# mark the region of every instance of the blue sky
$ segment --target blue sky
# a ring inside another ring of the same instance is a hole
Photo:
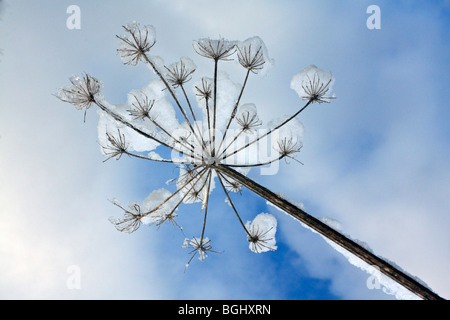
[[[86,72],[103,80],[105,98],[112,103],[124,103],[129,90],[143,88],[155,75],[145,66],[123,66],[116,52],[121,26],[133,20],[156,27],[157,43],[152,50],[169,64],[184,55],[192,58],[198,66],[194,78],[212,74],[212,65],[193,51],[192,41],[202,37],[222,37],[241,40],[257,35],[263,39],[275,64],[266,77],[251,77],[242,102],[255,102],[262,121],[267,122],[274,117],[295,112],[299,106],[298,95],[288,87],[292,76],[311,63],[334,73],[337,99],[330,104],[315,105],[299,117],[305,128],[303,147],[298,159],[305,165],[281,162],[277,175],[261,175],[258,169],[248,175],[265,186],[304,204],[307,212],[317,217],[329,217],[339,221],[345,233],[368,244],[376,252],[421,279],[443,297],[450,297],[450,283],[446,274],[450,266],[449,247],[450,133],[448,123],[450,116],[446,94],[449,81],[449,1],[282,1],[132,1],[76,1],[3,1],[0,24],[0,223],[0,297],[4,299],[304,299],[394,299],[380,290],[369,290],[366,284],[369,275],[352,265],[321,238],[246,190],[236,202],[244,220],[251,220],[260,212],[270,212],[278,218],[277,252],[255,254],[249,250],[245,236],[219,189],[212,194],[213,205],[208,221],[208,234],[219,254],[213,254],[204,262],[196,261],[184,272],[189,255],[181,247],[184,237],[169,227],[145,227],[130,235],[117,232],[107,219],[122,213],[107,200],[116,197],[123,203],[143,200],[151,191],[165,186],[165,182],[177,174],[172,167],[126,159],[104,162],[97,141],[97,112],[90,109],[83,124],[83,113],[57,100],[52,94],[68,83],[69,76]],[[180,208],[180,223],[194,235],[201,227],[201,214],[198,204]],[[381,7],[381,30],[368,30],[366,8],[373,3]],[[74,3],[81,8],[81,30],[68,30],[66,8]],[[67,288],[69,266],[79,267],[81,289]],[[224,66],[235,82],[242,82],[244,74],[232,64]]]

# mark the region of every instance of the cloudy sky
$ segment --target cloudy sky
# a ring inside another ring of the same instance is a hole
[[[185,273],[184,266],[190,256],[181,247],[184,237],[169,226],[158,228],[147,226],[130,235],[117,232],[107,218],[122,214],[108,199],[117,198],[123,203],[143,200],[152,190],[163,187],[168,179],[175,177],[177,171],[169,165],[144,163],[124,157],[119,161],[103,161],[97,141],[98,114],[92,108],[83,123],[83,112],[56,99],[53,94],[67,83],[70,76],[87,72],[104,81],[104,97],[111,103],[124,103],[130,90],[143,87],[156,76],[145,66],[124,66],[116,53],[121,26],[133,20],[155,26],[157,37],[154,53],[170,63],[182,56],[191,57],[199,67],[193,78],[212,75],[212,64],[193,52],[192,41],[204,37],[242,40],[257,35],[263,39],[275,64],[265,77],[251,77],[242,102],[254,102],[263,121],[295,112],[300,104],[297,94],[288,87],[292,76],[311,63],[334,73],[337,99],[330,104],[314,105],[299,116],[305,128],[303,147],[298,158],[303,164],[281,162],[277,175],[261,175],[259,170],[253,170],[248,177],[305,205],[306,211],[317,217],[329,217],[340,222],[343,232],[368,244],[373,251],[420,279],[444,298],[450,298],[449,258],[450,120],[447,98],[449,79],[449,5],[448,1],[286,1],[64,1],[24,1],[0,1],[0,299],[394,299],[381,290],[367,288],[368,274],[352,265],[320,237],[245,189],[236,203],[246,221],[260,212],[270,212],[278,218],[277,251],[263,254],[252,253],[233,213],[220,192],[213,193],[207,234],[220,254],[212,254],[205,262],[193,261]],[[198,205],[180,208],[180,218],[186,229],[199,230],[201,215]],[[368,7],[374,4],[381,8],[381,29],[369,30],[366,25]],[[75,3],[80,9],[80,29],[69,29],[67,8]],[[244,74],[230,62],[229,74],[238,83],[243,81]]]

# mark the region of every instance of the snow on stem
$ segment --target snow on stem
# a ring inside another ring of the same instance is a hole
[[[247,188],[262,197],[294,218],[303,223],[326,238],[340,246],[372,266],[377,266],[381,272],[423,299],[438,300],[443,299],[431,290],[391,264],[380,258],[360,245],[327,225],[318,219],[310,215],[290,202],[245,176],[225,165],[215,165],[216,170],[225,175],[240,183]]]

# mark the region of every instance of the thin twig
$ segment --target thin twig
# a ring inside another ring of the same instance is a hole
[[[107,107],[98,99],[94,99],[94,103],[103,111],[105,112],[112,117],[117,121],[123,124],[132,129],[139,134],[160,144],[170,149],[180,153],[185,156],[185,152],[176,148],[171,146],[164,142],[141,130],[129,122],[124,119],[119,115],[113,112]]]
[[[272,133],[274,131],[285,125],[287,123],[293,119],[312,103],[310,99],[301,109],[281,123],[273,128],[272,128],[262,135],[238,149],[229,154],[227,154],[221,157],[220,160],[222,160],[222,161],[228,157],[235,154],[240,151],[246,148],[256,142]]]
[[[170,85],[169,85],[164,77],[155,65],[148,57],[145,53],[144,58],[147,63],[151,66],[154,71],[159,77],[163,82],[165,86],[171,95],[178,107],[186,121],[190,129],[196,138],[199,144],[200,144],[204,147],[202,143],[201,143],[201,139],[198,137],[191,124],[184,110],[175,94]]]
[[[212,171],[209,171],[208,174],[207,179],[209,179],[205,197],[206,197],[205,204],[205,209],[204,220],[202,230],[201,238],[201,242],[203,241],[206,224],[208,207],[209,197],[211,181]]]
[[[198,180],[199,178],[200,180],[204,173],[208,171],[207,168],[203,168],[202,171],[197,173],[196,176],[194,176],[192,180],[188,180],[183,186],[179,188],[161,203],[157,206],[151,210],[145,213],[142,213],[142,217],[144,217],[154,212],[164,205],[166,203],[173,197],[186,187],[189,183],[190,184],[195,177],[199,176]]]
[[[245,87],[250,73],[251,69],[248,69],[246,74],[244,82],[241,89],[240,93],[233,109],[227,125],[223,135],[222,139],[218,148],[216,149],[219,151],[226,137],[227,133],[232,121],[235,117],[237,110],[239,104]]]
[[[223,183],[222,178],[224,178],[221,173],[220,171],[216,170],[217,175],[220,183],[222,187],[224,192],[226,195],[229,202],[239,221],[241,225],[244,229],[248,236],[252,236],[251,235],[245,226],[232,201]]]

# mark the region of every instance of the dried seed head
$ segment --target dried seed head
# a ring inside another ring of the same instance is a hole
[[[249,247],[252,252],[259,253],[269,251],[273,251],[277,249],[276,244],[275,236],[277,224],[275,217],[269,214],[265,213],[261,213],[255,217],[255,219],[251,222],[247,222],[246,227],[248,232],[247,239],[249,242]]]
[[[127,110],[134,120],[142,120],[146,118],[152,120],[156,120],[156,115],[149,115],[154,105],[155,100],[150,100],[147,95],[143,94],[143,93],[139,91],[130,93],[131,101],[131,109]]]
[[[155,214],[151,217],[154,223],[159,227],[166,222],[173,225],[174,227],[178,227],[180,230],[182,229],[175,220],[175,219],[178,215],[173,210],[169,212],[162,212],[160,211]]]
[[[124,211],[123,217],[110,220],[120,232],[134,232],[143,224],[161,225],[166,222],[181,229],[175,220],[178,207],[183,203],[201,202],[204,213],[202,236],[184,240],[184,247],[192,249],[189,264],[196,254],[201,262],[213,251],[209,239],[204,237],[210,194],[215,185],[213,179],[217,176],[229,202],[246,234],[250,249],[257,253],[276,249],[275,243],[276,219],[269,214],[260,214],[251,222],[244,225],[228,192],[241,192],[242,185],[232,178],[233,174],[226,170],[227,165],[225,159],[259,142],[267,142],[266,136],[278,134],[280,138],[274,147],[281,155],[271,160],[249,164],[248,159],[239,158],[234,166],[247,172],[248,168],[270,164],[284,157],[290,158],[301,149],[299,132],[303,131],[295,118],[301,110],[290,117],[281,120],[261,135],[253,135],[260,122],[254,104],[239,104],[250,73],[263,75],[272,63],[264,44],[258,36],[242,41],[199,39],[193,43],[194,50],[201,56],[215,60],[214,78],[202,78],[201,82],[195,83],[195,93],[204,117],[203,129],[208,128],[206,137],[200,128],[183,85],[190,80],[197,67],[189,58],[183,58],[165,68],[162,58],[148,55],[155,42],[155,32],[152,26],[141,26],[135,21],[123,27],[126,32],[125,36],[117,36],[120,40],[120,46],[117,50],[124,64],[136,65],[142,60],[146,61],[160,79],[141,90],[132,90],[128,97],[128,115],[124,114],[122,106],[115,107],[97,99],[103,86],[100,81],[88,75],[72,78],[70,86],[60,90],[58,98],[75,105],[80,109],[88,109],[94,102],[102,109],[101,127],[111,128],[111,120],[117,128],[126,128],[116,134],[103,130],[99,134],[107,160],[113,158],[120,159],[123,154],[139,158],[183,165],[178,178],[169,181],[177,185],[173,193],[165,189],[154,190],[141,204],[133,203],[126,209],[114,200],[114,204]],[[334,78],[331,74],[310,66],[294,77],[291,85],[307,103],[304,108],[312,102],[322,103],[334,98],[331,94]],[[247,70],[246,77],[239,93],[239,88],[217,70],[218,60],[231,60],[235,52],[239,63]],[[164,159],[154,151],[154,141],[172,150],[172,160]],[[169,92],[186,121],[180,124],[170,103],[165,97],[165,89]],[[178,87],[182,90],[192,117],[191,122],[174,90]],[[231,125],[241,127],[227,145],[222,144]],[[222,138],[216,136],[218,129],[226,128]],[[147,157],[131,152],[151,151]],[[138,138],[154,140],[148,146]],[[182,154],[185,160],[174,159],[175,153]],[[227,153],[228,148],[237,145],[239,147]],[[138,123],[134,121],[147,119],[151,120]]]
[[[207,102],[212,96],[212,86],[211,82],[207,79],[206,78],[202,78],[201,81],[201,86],[195,86],[196,91],[197,91],[196,95],[200,97],[200,99],[205,99]]]
[[[181,186],[191,181],[196,177],[199,172],[197,167],[193,165],[187,165],[183,166],[180,166],[180,174],[177,180],[177,184],[179,184]]]
[[[195,72],[196,68],[195,64],[191,59],[187,58],[181,58],[180,61],[172,64],[168,67],[166,67],[167,71],[166,76],[167,81],[175,88],[182,85],[191,79],[191,74]]]
[[[329,103],[329,99],[335,99],[335,96],[332,92],[332,90],[335,80],[334,76],[329,72],[319,69],[315,65],[310,65],[302,71],[294,76],[291,81],[291,88],[297,92],[301,99],[310,101],[312,103]]]
[[[125,209],[116,202],[113,203],[125,211],[123,218],[110,218],[109,221],[114,224],[117,230],[123,232],[131,233],[137,230],[141,225],[141,220],[142,216],[141,211],[139,204],[135,203],[130,204],[128,209]]]
[[[226,58],[230,57],[235,51],[235,41],[228,41],[223,39],[213,40],[208,38],[205,38],[194,41],[194,50],[201,56],[215,60],[231,60]]]
[[[240,125],[242,130],[247,133],[253,133],[257,127],[261,126],[261,122],[258,118],[257,114],[255,113],[251,113],[248,111],[244,111],[237,117],[236,118],[237,123]]]
[[[288,139],[288,138],[285,137],[277,142],[277,146],[276,151],[278,151],[282,157],[286,157],[293,158],[292,155],[299,152],[302,147],[302,144],[295,141],[292,137]]]
[[[224,185],[226,188],[228,190],[235,193],[240,193],[242,189],[242,185],[239,183],[235,181],[227,180],[229,179],[224,179]]]
[[[76,106],[79,109],[89,109],[95,101],[95,97],[100,94],[103,86],[101,82],[95,78],[87,74],[82,77],[75,76],[70,78],[71,85],[69,85],[59,90],[56,96],[61,100],[69,103]]]
[[[123,36],[117,36],[121,41],[120,47],[117,50],[117,51],[121,58],[123,63],[129,65],[137,65],[140,60],[147,54],[156,42],[155,32],[153,26],[146,25],[146,26],[141,27],[137,22],[133,22],[123,27],[127,34]]]
[[[126,142],[125,135],[121,134],[119,130],[117,130],[119,135],[115,136],[108,132],[106,134],[109,144],[105,146],[102,146],[103,151],[107,158],[104,162],[112,158],[116,158],[117,161],[121,158],[122,154],[127,153],[128,143]]]
[[[328,99],[334,99],[325,95],[329,92],[329,86],[331,82],[331,79],[326,82],[321,81],[317,74],[315,74],[312,79],[308,76],[308,80],[302,83],[302,87],[306,94],[301,97],[305,100],[310,100],[311,102],[324,103],[324,102],[329,103]]]

